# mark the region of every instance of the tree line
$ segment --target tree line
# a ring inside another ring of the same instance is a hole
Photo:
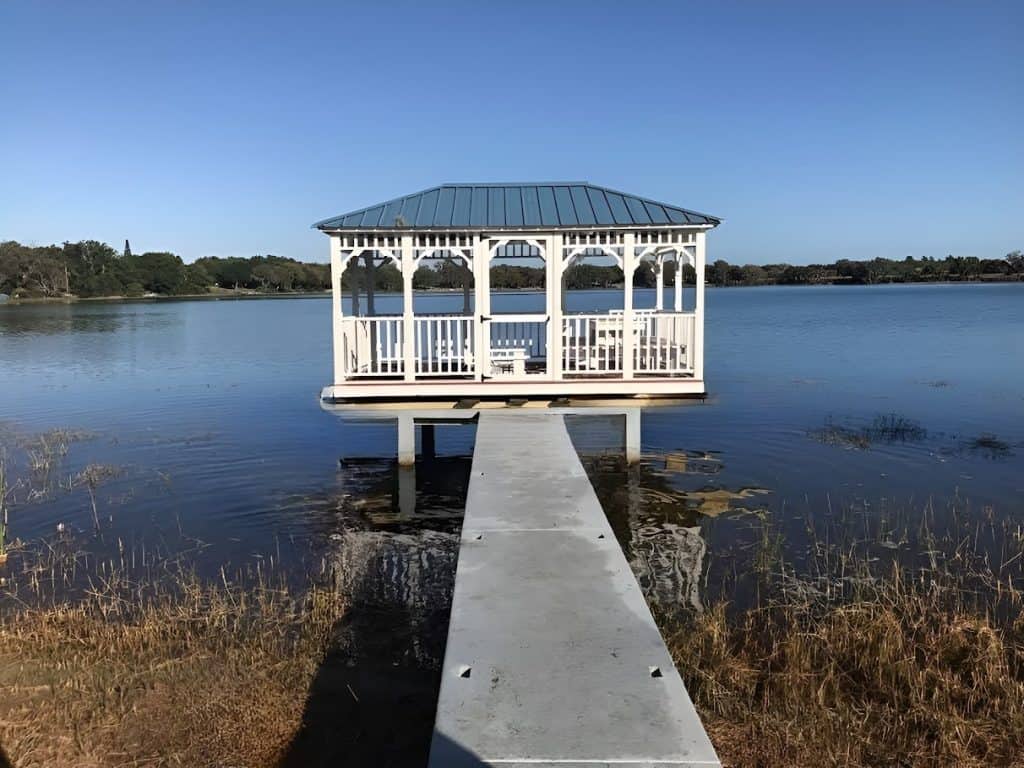
[[[737,266],[718,259],[707,267],[706,278],[710,284],[722,286],[736,285],[867,284],[929,282],[955,282],[988,280],[1001,281],[1024,280],[1024,254],[1018,249],[999,259],[983,259],[950,255],[943,259],[925,257],[918,259],[909,256],[902,260],[879,258],[863,261],[841,260],[828,264],[797,266],[786,264],[751,265]]]
[[[330,290],[330,265],[304,262],[269,254],[246,258],[203,257],[190,264],[171,252],[132,254],[128,242],[120,252],[104,242],[91,240],[38,247],[10,241],[0,242],[0,294],[26,298],[185,295],[231,290],[270,293]],[[865,284],[944,281],[1024,280],[1024,256],[1018,249],[999,259],[948,256],[944,259],[929,258],[896,260],[878,258],[866,261],[840,260],[832,263],[800,266],[786,264],[734,265],[720,259],[707,266],[706,279],[712,285],[826,284],[831,283]],[[420,267],[413,276],[416,290],[444,289],[455,290],[472,283],[472,275],[458,259],[442,259]],[[364,260],[356,260],[346,270],[342,279],[347,290],[364,289],[369,274],[378,292],[402,291],[402,275],[390,261],[369,271]],[[564,275],[568,289],[614,288],[623,285],[623,273],[618,267],[583,263],[572,266]],[[542,289],[546,280],[544,267],[494,263],[490,275],[493,289]],[[657,278],[652,263],[644,261],[636,271],[633,284],[639,287],[655,287]],[[684,265],[683,280],[691,284],[696,280],[692,266]],[[666,264],[666,285],[673,281],[674,263]]]

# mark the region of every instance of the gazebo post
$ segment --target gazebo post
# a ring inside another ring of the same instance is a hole
[[[675,252],[673,290],[674,288],[674,311],[680,314],[683,310],[682,279],[682,266],[680,258],[682,254],[682,248],[677,248]]]
[[[414,381],[416,376],[415,365],[415,328],[413,282],[416,265],[414,259],[413,236],[405,233],[401,238],[401,269],[403,281],[403,321],[402,325],[403,363],[404,381]]]
[[[351,288],[351,308],[353,317],[358,317],[361,315],[360,306],[360,294],[363,271],[359,264],[359,258],[357,254],[349,258],[348,267],[351,276],[350,280]]]
[[[474,359],[476,367],[475,380],[482,381],[484,374],[490,369],[490,339],[489,328],[485,327],[484,317],[488,317],[490,310],[490,261],[485,236],[478,234],[473,236],[474,287],[475,295],[474,343],[475,351]]]
[[[696,282],[695,305],[695,337],[693,362],[694,366],[694,378],[702,381],[704,374],[704,327],[705,305],[705,232],[700,231],[695,234],[695,260]]]
[[[343,264],[341,258],[341,237],[333,234],[330,238],[330,250],[332,293],[332,326],[333,358],[333,377],[335,385],[341,384],[344,378],[344,357],[342,283]]]
[[[623,264],[624,284],[624,302],[622,340],[622,379],[632,379],[634,371],[634,348],[633,277],[636,266],[635,257],[635,233],[631,231],[624,234]]]
[[[549,336],[548,340],[546,365],[548,377],[555,381],[562,378],[563,312],[564,302],[562,276],[563,236],[556,233],[551,236],[547,249],[546,274],[546,290]]]
[[[364,257],[364,264],[366,283],[365,287],[366,293],[367,316],[375,316],[375,265],[374,261],[375,257],[373,252],[368,252]]]
[[[463,286],[463,315],[468,316],[471,314],[470,288],[470,283],[472,276],[472,272],[464,260],[459,259],[458,264],[461,268]]]
[[[656,263],[657,267],[656,272],[656,310],[661,312],[664,308],[664,254],[660,254],[656,256]]]

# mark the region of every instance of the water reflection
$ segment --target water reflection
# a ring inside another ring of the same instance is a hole
[[[458,539],[471,466],[470,455],[438,455],[432,429],[421,429],[421,452],[414,466],[400,466],[394,458],[352,455],[340,456],[336,492],[316,505],[329,542],[324,556],[334,585],[349,599],[345,614],[332,631],[332,644],[312,683],[303,714],[303,725],[282,762],[282,766],[373,765],[422,766],[431,740],[458,553]],[[473,424],[437,428],[474,431]]]

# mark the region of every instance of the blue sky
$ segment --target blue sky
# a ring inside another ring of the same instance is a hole
[[[1024,3],[551,2],[383,3],[68,3],[0,2],[0,238],[36,244],[95,238],[141,250],[172,250],[183,256],[277,254],[324,261],[327,239],[308,228],[315,220],[446,181],[586,180],[721,216],[726,222],[709,237],[709,257],[744,263],[957,254],[993,258],[1024,245]]]

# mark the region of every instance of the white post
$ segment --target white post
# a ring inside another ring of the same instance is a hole
[[[415,464],[415,425],[414,418],[411,412],[399,414],[397,424],[398,462],[400,466],[411,466]]]
[[[463,315],[467,316],[471,314],[470,287],[469,283],[473,280],[471,271],[463,259],[458,259],[458,263],[461,267],[463,282]]]
[[[547,264],[546,279],[548,311],[548,327],[549,331],[546,362],[548,377],[556,381],[562,379],[563,318],[563,308],[564,304],[562,276],[563,238],[561,234],[552,234],[547,245]]]
[[[674,280],[673,286],[674,290],[674,312],[681,313],[683,309],[682,278],[683,280],[681,257],[683,252],[680,247],[675,253],[675,259],[674,263],[675,267]]]
[[[622,338],[622,379],[633,379],[634,363],[634,352],[633,291],[633,277],[635,269],[635,232],[627,232],[624,236],[623,263],[624,283],[624,304]]]
[[[698,231],[696,235],[695,258],[696,281],[695,308],[694,378],[699,381],[703,381],[704,375],[704,332],[705,310],[705,266],[706,262],[705,249],[705,231]]]
[[[341,384],[344,379],[344,356],[342,286],[342,277],[343,267],[341,257],[341,240],[339,235],[331,235],[329,239],[330,243],[330,253],[332,288],[332,329],[333,351],[333,382],[336,386]]]
[[[413,242],[413,235],[406,234],[401,236],[401,266],[403,281],[403,332],[402,336],[403,346],[403,368],[405,381],[414,381],[416,373],[415,368],[415,330],[413,284],[413,279],[415,268]]]
[[[656,273],[656,310],[661,312],[664,308],[664,255],[662,254],[656,257],[657,268]]]
[[[482,381],[484,375],[490,371],[490,327],[482,320],[490,314],[490,262],[486,239],[481,235],[475,235],[473,249],[475,304],[476,309],[474,323],[475,352],[474,359],[476,367],[475,377],[476,381]]]
[[[625,411],[625,451],[627,464],[633,464],[639,461],[641,457],[641,410],[638,408],[630,408]]]

